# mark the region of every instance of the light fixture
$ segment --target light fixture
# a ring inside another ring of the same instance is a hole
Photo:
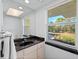
[[[19,7],[19,9],[24,9],[21,7]]]
[[[41,1],[43,0],[39,0]]]
[[[30,2],[29,0],[25,0],[25,1],[28,5]]]
[[[9,8],[7,12],[7,15],[14,16],[19,16],[24,12],[13,8]]]

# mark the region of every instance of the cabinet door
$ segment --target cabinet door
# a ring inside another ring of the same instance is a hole
[[[17,53],[17,59],[23,59],[24,58],[23,54],[23,50],[19,51]]]
[[[36,45],[34,46],[33,46],[29,48],[24,49],[24,59],[37,59],[37,45]]]
[[[37,59],[36,52],[37,51],[33,51],[33,52],[25,54],[24,57],[24,59]]]
[[[44,48],[42,47],[36,51],[38,51],[37,54],[38,52],[37,56],[38,54],[37,59],[44,59]]]
[[[46,43],[43,42],[38,44],[37,53],[37,59],[44,59],[44,44]]]

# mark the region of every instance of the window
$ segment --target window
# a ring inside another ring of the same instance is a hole
[[[66,19],[64,16],[60,15],[59,16],[55,16],[48,18],[48,30],[50,37],[51,35],[50,39],[57,40],[55,41],[63,42],[68,44],[75,45],[75,27],[76,21],[76,17],[74,17]]]
[[[76,11],[76,0],[73,0],[67,3],[57,7],[53,9],[51,7],[48,11],[48,38],[51,40],[64,43],[74,46],[76,45],[75,41],[76,43],[76,29],[77,31],[76,26],[77,22]]]

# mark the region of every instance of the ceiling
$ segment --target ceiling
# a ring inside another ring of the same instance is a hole
[[[62,15],[67,18],[76,16],[76,10],[77,8],[76,7],[77,3],[76,5],[76,0],[74,0],[70,2],[60,6],[53,9],[50,9],[48,12],[48,17],[56,16],[61,15]]]
[[[48,3],[56,1],[57,0],[40,0],[42,1],[38,0],[28,0],[31,2],[28,4],[24,2],[26,1],[22,0],[13,0],[15,1],[22,4],[23,5],[30,8],[30,9],[34,10]]]
[[[42,1],[38,0],[28,0],[31,2],[28,4],[24,2],[26,1],[22,0],[2,0],[3,2],[3,9],[5,14],[9,8],[14,8],[20,10],[18,7],[22,7],[23,9],[22,10],[24,13],[20,16],[23,16],[35,11],[38,9],[43,7],[51,3],[52,1],[54,3],[60,1],[58,0],[40,0]],[[62,1],[64,0],[60,0]]]

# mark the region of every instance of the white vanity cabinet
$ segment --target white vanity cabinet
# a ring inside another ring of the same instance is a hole
[[[17,52],[17,59],[44,59],[44,42],[42,42],[40,43],[30,47]]]

